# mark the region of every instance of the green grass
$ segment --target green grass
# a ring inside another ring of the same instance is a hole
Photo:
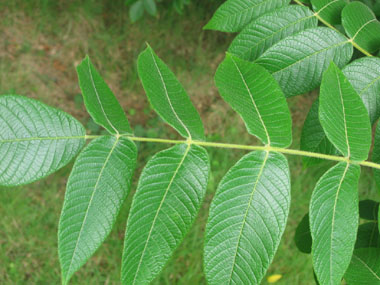
[[[76,76],[75,67],[85,55],[89,55],[122,104],[138,136],[179,138],[177,134],[163,123],[150,108],[136,74],[136,58],[148,42],[174,71],[183,84],[203,119],[209,140],[235,143],[258,144],[257,140],[248,135],[241,120],[220,98],[214,86],[213,76],[218,64],[223,58],[232,36],[215,32],[203,31],[202,27],[221,1],[198,2],[185,9],[183,16],[161,10],[160,19],[146,18],[134,25],[129,25],[128,8],[123,5],[123,1],[97,1],[91,0],[71,1],[17,1],[0,4],[0,29],[2,36],[0,43],[0,94],[15,93],[35,98],[66,111],[78,118],[94,133],[100,133],[101,129],[95,126],[85,111],[81,98]],[[60,273],[57,249],[57,227],[64,196],[66,183],[72,164],[47,178],[27,186],[0,190],[0,284],[60,284]],[[267,274],[283,274],[278,284],[314,284],[311,268],[311,257],[297,251],[293,239],[296,226],[306,212],[313,187],[318,179],[331,163],[303,170],[301,158],[297,157],[288,157],[292,175],[292,203],[288,224],[278,252]],[[209,149],[212,171],[206,198],[199,215],[190,232],[154,284],[205,284],[202,261],[203,236],[210,203],[220,180],[226,172],[245,152]],[[113,231],[99,250],[73,278],[71,284],[119,284],[120,266],[125,226],[129,208],[138,177],[147,160],[156,152],[169,146],[146,143],[140,143],[138,165],[131,194],[125,203]],[[294,148],[298,148],[301,128],[315,93],[290,99],[289,103],[293,116]],[[360,186],[362,198],[377,197],[370,170],[363,170]]]

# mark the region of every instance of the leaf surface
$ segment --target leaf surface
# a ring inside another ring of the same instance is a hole
[[[333,25],[336,25],[341,23],[341,13],[343,9],[347,4],[347,0],[311,0],[312,5],[315,12],[318,13],[321,18],[325,21]]]
[[[340,67],[345,66],[351,58],[353,51],[352,46],[344,36],[329,28],[318,27],[305,30],[292,36],[286,38],[269,48],[256,62],[269,70],[279,83],[283,91],[287,97],[306,93],[318,87],[321,82],[323,72],[328,68],[330,62],[333,61]]]
[[[290,0],[228,0],[218,8],[211,19],[203,29],[216,30],[227,32],[239,32],[248,24],[253,20],[257,18],[262,15],[281,7],[285,6],[289,4]]]
[[[225,177],[221,181],[211,205],[206,230],[204,257],[204,267],[208,284],[259,284],[271,263],[278,246],[285,227],[289,211],[290,201],[290,178],[287,160],[281,153],[259,151],[247,154],[229,170]]]
[[[155,0],[143,0],[143,3],[146,11],[152,16],[156,16],[157,14],[157,9],[156,5]]]
[[[92,64],[88,56],[77,66],[77,72],[80,86],[84,100],[85,105],[88,112],[96,123],[102,126],[112,134],[132,134],[132,130],[124,112],[113,93]]]
[[[324,74],[321,86],[320,93],[319,116],[320,122],[328,138],[341,153],[346,157],[359,161],[367,159],[371,143],[371,128],[368,113],[362,101],[354,89],[345,77],[341,70],[332,62],[330,67]]]
[[[310,254],[311,253],[312,241],[310,230],[309,216],[308,212],[302,219],[298,225],[296,231],[294,239],[297,247],[302,253]]]
[[[360,167],[357,165],[350,165],[342,161],[324,174],[318,182],[313,192],[310,204],[310,226],[313,243],[312,244],[312,256],[314,269],[320,283],[323,284],[339,284],[350,262],[355,243],[359,217],[358,208],[358,182],[360,174]]]
[[[374,200],[367,199],[365,200],[361,200],[359,203],[359,210],[360,218],[368,220],[375,221],[378,219],[379,206],[379,202],[374,201]]]
[[[35,100],[20,96],[14,95],[1,95],[0,101],[0,185],[9,186],[13,186],[20,185],[32,182],[42,178],[56,171],[64,166],[68,163],[75,157],[85,144],[85,130],[81,124],[74,118],[66,113],[48,106]]]
[[[380,164],[380,126],[379,122],[376,126],[375,134],[374,143],[371,160],[376,163]],[[373,171],[374,177],[378,190],[380,190],[380,169],[375,169],[374,167]]]
[[[161,118],[175,129],[184,137],[200,140],[204,140],[204,131],[202,122],[200,117],[190,100],[183,87],[169,68],[154,52],[149,45],[138,57],[138,72],[146,94],[155,111],[159,114]]]
[[[342,70],[347,79],[348,79],[356,91],[362,99],[366,108],[367,108],[370,118],[371,124],[374,124],[376,120],[380,117],[380,59],[373,57],[366,57],[354,61],[348,65]]]
[[[129,10],[129,14],[130,20],[133,24],[134,23],[143,17],[144,13],[144,5],[143,1],[145,0],[139,0],[132,4]]]
[[[289,146],[292,140],[291,125],[292,124],[289,110],[284,96],[275,79],[262,67],[256,64],[242,60],[232,55],[227,54],[226,58],[220,65],[216,73],[215,78],[216,85],[223,98],[243,119],[250,134],[257,136],[264,144],[283,147]]]
[[[59,256],[64,284],[66,284],[74,273],[87,261],[103,242],[111,230],[121,206],[129,192],[132,177],[136,164],[137,152],[135,144],[127,138],[100,137],[89,144],[77,158],[67,184],[64,204],[60,220],[58,238]]]
[[[290,5],[274,11],[270,13],[265,14],[249,24],[238,34],[232,42],[229,48],[229,52],[245,60],[252,61],[256,59],[266,51],[270,47],[281,40],[289,36],[297,33],[308,28],[317,27],[318,21],[310,9],[306,7],[300,6]]]
[[[358,248],[362,248],[375,247],[380,248],[380,239],[379,234],[378,223],[376,222],[370,222],[362,224],[361,224],[358,229],[357,237],[355,245],[355,249]]]
[[[348,284],[363,284],[373,285],[380,284],[380,248],[361,248],[355,250],[349,267],[344,277]]]
[[[373,12],[369,7],[362,3],[357,1],[354,1],[345,7],[342,12],[342,24],[348,36],[356,43],[362,48],[369,52],[373,52],[377,51],[380,47],[380,22],[376,18]]]
[[[207,153],[203,148],[193,145],[181,144],[160,152],[148,162],[141,175],[135,196],[132,203],[130,215],[128,219],[123,255],[122,270],[122,284],[149,284],[161,271],[190,228],[195,219],[204,197],[206,190],[209,172],[209,161]]]
[[[326,135],[324,131],[322,126],[319,121],[319,100],[317,99],[312,105],[304,123],[301,135],[300,149],[306,151],[325,154],[335,155],[339,154],[337,150],[329,140]],[[304,156],[302,159],[305,166],[315,165],[325,160],[316,158],[308,157]]]

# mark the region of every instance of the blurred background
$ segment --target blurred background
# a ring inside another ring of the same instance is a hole
[[[138,78],[136,67],[137,56],[145,47],[147,41],[175,73],[184,86],[202,118],[205,125],[207,140],[212,141],[246,144],[260,144],[255,138],[247,134],[243,122],[220,97],[214,85],[213,76],[218,65],[222,60],[233,35],[201,30],[223,0],[168,0],[156,1],[154,7],[142,7],[137,0],[58,0],[12,1],[0,0],[0,94],[18,94],[34,98],[67,112],[79,119],[92,134],[100,134],[104,131],[94,123],[86,113],[78,84],[75,68],[87,53],[120,102],[138,136],[177,139],[178,135],[161,121],[150,107]],[[57,227],[64,196],[66,182],[73,163],[45,179],[23,187],[0,189],[0,284],[60,284],[60,271],[57,249]],[[267,275],[282,274],[277,284],[314,284],[310,256],[301,253],[295,248],[294,233],[297,225],[307,211],[312,189],[318,179],[331,164],[327,163],[307,169],[303,168],[301,157],[288,158],[292,175],[292,205],[287,227],[279,249]],[[237,150],[209,149],[212,170],[206,198],[197,220],[181,245],[154,284],[206,284],[202,268],[203,235],[209,206],[219,181],[229,168],[246,152]],[[99,250],[73,278],[71,284],[119,284],[121,258],[126,220],[138,177],[147,160],[156,152],[170,146],[162,144],[140,143],[139,148],[139,161],[131,193],[124,205],[113,231]],[[287,99],[293,118],[293,148],[299,148],[299,140],[304,120],[317,92]],[[360,183],[361,199],[376,197],[376,191],[369,169],[363,169]]]

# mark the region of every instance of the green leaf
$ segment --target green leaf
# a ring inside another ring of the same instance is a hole
[[[371,160],[376,163],[380,164],[380,124],[378,123],[376,127],[374,142],[374,148],[373,146],[372,156]],[[373,169],[374,177],[377,187],[380,191],[380,169]]]
[[[378,223],[376,222],[369,222],[367,223],[361,224],[358,229],[357,237],[355,245],[355,249],[358,248],[379,247],[380,247],[380,240],[378,227]]]
[[[321,81],[323,72],[328,68],[330,62],[333,61],[340,67],[344,66],[348,63],[352,56],[353,50],[352,46],[344,36],[329,28],[318,27],[305,30],[295,35],[290,36],[279,42],[267,50],[257,61],[257,62],[273,74],[279,83],[283,91],[287,97],[306,93],[318,87]]]
[[[339,68],[332,62],[328,70],[324,73],[320,91],[319,118],[322,126],[328,138],[341,153],[346,157],[359,161],[367,159],[372,140],[370,123],[367,111],[362,101],[354,89]]]
[[[248,24],[253,20],[257,18],[262,15],[281,7],[285,6],[289,4],[290,0],[228,0],[218,8],[211,19],[203,29],[216,30],[227,32],[239,32]]]
[[[155,16],[157,15],[157,9],[156,4],[154,0],[143,0],[144,7],[145,9],[150,15]]]
[[[140,19],[141,19],[144,14],[144,5],[143,0],[138,0],[138,1],[132,4],[129,10],[129,16],[132,23],[134,23]]]
[[[242,60],[227,53],[225,60],[220,65],[216,73],[215,78],[216,85],[224,100],[243,118],[249,133],[258,137],[264,144],[282,147],[286,147],[290,145],[292,140],[292,122],[286,100],[276,80],[262,67],[256,64]]]
[[[154,52],[149,45],[138,57],[138,72],[148,98],[153,107],[163,120],[174,128],[184,137],[200,140],[204,140],[204,130],[202,122],[196,110],[190,100],[183,87],[169,68]]]
[[[358,208],[358,182],[360,174],[360,167],[357,165],[351,165],[344,162],[341,162],[324,174],[318,182],[313,192],[310,205],[310,226],[313,243],[312,244],[312,257],[315,272],[321,284],[339,284],[350,262],[355,243],[359,217]]]
[[[375,57],[366,57],[354,61],[348,65],[342,70],[346,77],[350,82],[356,91],[362,99],[369,113],[371,124],[374,124],[376,120],[380,117],[380,59]]]
[[[139,0],[126,0],[125,3],[126,6],[128,6],[138,1]]]
[[[312,105],[304,123],[301,135],[300,149],[306,151],[325,154],[333,155],[337,155],[338,153],[337,149],[333,145],[326,136],[322,126],[319,121],[318,112],[319,114],[319,99],[317,99]],[[315,165],[325,160],[309,157],[304,156],[303,161],[304,166],[308,166]]]
[[[343,9],[347,4],[349,0],[311,0],[312,5],[315,12],[318,13],[321,18],[328,23],[333,24],[331,25],[336,25],[341,23],[341,13]]]
[[[204,265],[206,277],[209,284],[259,284],[271,263],[278,246],[285,227],[289,211],[290,201],[290,178],[287,160],[281,153],[259,151],[247,154],[229,170],[225,177],[221,181],[211,205],[206,231],[204,257]]]
[[[236,55],[241,58],[247,60],[252,61],[256,59],[261,55],[270,47],[281,40],[289,36],[309,28],[317,27],[318,21],[310,9],[300,6],[290,5],[264,15],[252,22],[243,29],[232,42],[229,48],[229,52]]]
[[[365,285],[363,284],[373,285],[380,284],[380,248],[361,248],[355,250],[349,267],[346,272],[344,277],[348,284],[358,284]]]
[[[360,201],[359,206],[359,210],[360,218],[374,221],[378,220],[379,204],[379,202],[367,199],[368,200],[364,200]]]
[[[20,96],[14,95],[1,95],[0,101],[0,185],[7,186],[14,186],[29,183],[41,179],[63,167],[75,157],[85,144],[85,130],[81,124],[75,119],[69,115],[59,110],[50,107],[35,100]]]
[[[373,52],[377,51],[380,47],[380,22],[376,18],[376,17],[370,8],[364,4],[356,1],[351,3],[344,8],[342,12],[342,24],[348,36],[356,43],[362,48],[369,52]]]
[[[160,272],[193,224],[206,192],[209,170],[209,159],[206,151],[201,146],[181,144],[160,152],[148,162],[141,175],[135,196],[132,203],[130,215],[128,219],[123,255],[122,270],[122,284],[149,284]]]
[[[112,134],[116,134],[120,133],[125,134],[132,134],[131,128],[124,112],[111,90],[101,77],[91,62],[88,56],[77,66],[77,71],[79,82],[86,108],[88,112],[96,123],[102,126]]]
[[[302,253],[310,254],[311,252],[312,244],[312,240],[310,231],[309,214],[307,213],[302,219],[298,225],[296,231],[294,239],[297,247]]]
[[[100,137],[89,144],[79,156],[75,163],[68,181],[64,204],[60,220],[58,237],[59,257],[61,265],[63,284],[67,284],[72,275],[86,262],[103,242],[110,232],[123,202],[128,194],[130,189],[131,179],[136,165],[137,151],[134,143],[126,138]]]

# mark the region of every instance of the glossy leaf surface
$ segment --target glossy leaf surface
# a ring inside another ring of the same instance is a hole
[[[349,0],[311,0],[312,6],[313,6],[313,10],[318,13],[321,18],[328,23],[333,24],[331,25],[336,25],[341,23],[341,13],[343,9],[347,4]]]
[[[264,144],[283,147],[289,146],[292,140],[291,127],[292,122],[286,100],[278,84],[271,74],[262,67],[256,64],[242,60],[232,55],[227,54],[226,58],[220,65],[215,76],[215,81],[220,93],[225,101],[242,117],[246,125],[248,132],[258,137]]]
[[[344,277],[348,284],[354,284],[373,285],[380,284],[380,248],[361,248],[355,250],[349,267]]]
[[[341,153],[346,157],[359,161],[367,159],[371,143],[371,128],[368,113],[362,101],[354,89],[336,65],[332,62],[330,67],[324,74],[321,86],[320,93],[319,116],[320,122],[328,138]]]
[[[79,84],[83,95],[85,105],[88,112],[96,123],[102,126],[113,134],[121,133],[122,134],[132,134],[131,128],[124,112],[113,93],[92,64],[88,56],[77,66],[77,71],[79,80]]]
[[[339,284],[350,262],[355,243],[359,217],[358,208],[358,182],[360,174],[360,167],[356,165],[351,165],[341,162],[324,174],[318,182],[313,192],[310,204],[310,226],[313,243],[312,246],[312,256],[314,269],[320,283],[323,284]]]
[[[228,0],[218,8],[211,19],[203,29],[217,30],[225,32],[239,32],[248,24],[253,20],[264,14],[286,5],[291,1],[289,0]]]
[[[286,224],[290,203],[290,178],[287,160],[281,153],[253,152],[246,155],[232,167],[221,181],[211,205],[209,216],[206,228],[204,259],[204,267],[208,284],[259,284],[266,272],[272,260],[277,249]]]
[[[374,124],[376,120],[380,117],[380,59],[373,57],[366,57],[354,61],[348,65],[342,70],[347,79],[348,79],[356,91],[362,99],[368,111],[370,118],[371,124]]]
[[[202,122],[199,115],[190,100],[183,87],[169,68],[154,52],[149,45],[139,56],[138,61],[138,72],[147,96],[154,109],[163,119],[166,122],[174,128],[184,137],[200,140],[204,140],[204,131]]]
[[[127,228],[124,246],[122,268],[122,284],[149,284],[163,268],[190,228],[195,219],[204,197],[206,190],[209,171],[209,161],[207,153],[204,149],[198,146],[181,144],[160,152],[148,162],[141,175],[136,193],[133,200],[127,224]]]
[[[300,149],[306,151],[318,153],[334,155],[338,154],[338,152],[331,142],[330,142],[325,133],[322,126],[319,121],[319,100],[317,99],[312,105],[304,123],[301,135]],[[317,158],[309,157],[304,156],[302,159],[305,166],[315,165],[323,161],[323,160]]]
[[[376,18],[373,12],[369,7],[364,4],[357,1],[354,1],[345,7],[342,12],[342,23],[347,34],[350,38],[362,48],[363,48],[369,52],[373,52],[377,51],[380,47],[380,22]]]
[[[319,27],[305,30],[295,35],[288,37],[269,48],[256,62],[264,67],[273,74],[279,83],[283,91],[287,97],[306,93],[318,87],[321,82],[323,72],[328,68],[330,62],[333,61],[340,67],[345,66],[351,58],[353,51],[352,46],[344,36],[335,31],[328,28]]]
[[[0,101],[0,185],[9,186],[13,186],[20,185],[32,182],[42,178],[56,171],[64,166],[68,163],[75,157],[85,144],[85,130],[81,124],[75,119],[69,115],[61,111],[48,106],[35,100],[20,96],[12,95],[1,95]]]
[[[297,33],[308,28],[317,27],[318,21],[310,9],[300,6],[290,5],[264,15],[247,25],[236,37],[232,42],[229,48],[229,52],[243,59],[251,61],[255,60],[260,56],[270,47],[281,40],[289,36]]]
[[[63,279],[65,285],[74,273],[87,261],[102,243],[111,230],[121,206],[129,192],[131,180],[136,165],[137,151],[134,143],[128,139],[124,138],[117,139],[113,137],[100,137],[89,144],[77,158],[68,181],[64,204],[59,225],[58,243],[60,260]]]

